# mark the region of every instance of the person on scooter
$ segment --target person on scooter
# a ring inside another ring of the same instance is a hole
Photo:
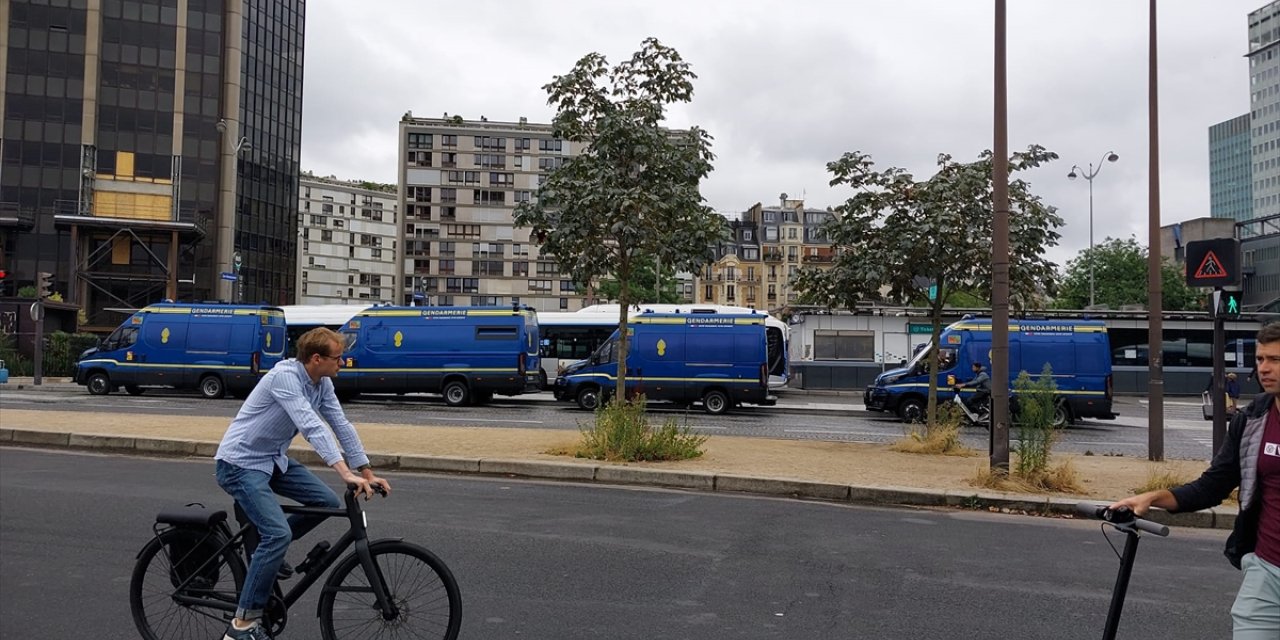
[[[1141,517],[1153,506],[1173,512],[1189,512],[1217,506],[1239,487],[1239,514],[1223,551],[1233,566],[1243,570],[1242,583],[1231,611],[1235,640],[1280,639],[1280,321],[1263,326],[1257,335],[1256,361],[1259,381],[1266,393],[1236,412],[1229,423],[1226,436],[1207,470],[1196,480],[1172,489],[1150,491],[1115,502],[1109,509],[1128,508]]]
[[[970,412],[976,415],[984,415],[988,412],[987,405],[990,395],[990,379],[981,362],[975,361],[972,365],[974,378],[965,383],[959,384],[955,387],[957,391],[964,388],[971,388],[975,390],[970,398],[962,400]]]

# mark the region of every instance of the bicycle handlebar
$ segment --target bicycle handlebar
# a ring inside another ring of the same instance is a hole
[[[1166,538],[1170,532],[1167,526],[1137,517],[1129,508],[1122,508],[1113,510],[1098,504],[1083,502],[1076,505],[1077,514],[1088,518],[1102,520],[1120,529],[1135,529]]]
[[[381,484],[372,484],[371,486],[374,492],[385,498],[387,495],[386,491]],[[350,496],[354,494],[355,484],[346,484],[346,494]]]

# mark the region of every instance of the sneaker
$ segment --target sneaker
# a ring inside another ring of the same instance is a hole
[[[287,562],[282,562],[277,573],[277,580],[284,581],[282,580],[287,580],[294,575],[294,568]]]
[[[222,640],[271,640],[270,636],[258,621],[255,621],[249,628],[241,630],[234,627],[234,625],[229,625],[227,631]]]

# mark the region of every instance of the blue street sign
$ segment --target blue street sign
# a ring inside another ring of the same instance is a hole
[[[233,281],[233,282],[238,280],[238,276],[234,273],[222,272],[221,275],[221,279],[229,281]]]

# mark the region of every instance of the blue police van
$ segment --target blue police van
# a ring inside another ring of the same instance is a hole
[[[740,404],[775,405],[777,399],[769,394],[769,368],[768,345],[764,314],[714,314],[641,313],[629,319],[629,346],[627,356],[627,395],[642,393],[651,401],[666,401],[687,405],[700,401],[706,413],[721,414]],[[616,389],[619,333],[617,329],[588,359],[569,364],[555,382],[554,393],[558,400],[576,402],[582,409],[593,410]]]
[[[487,403],[495,394],[509,396],[538,392],[540,388],[539,334],[536,313],[528,307],[414,307],[374,306],[361,311],[345,323],[340,330],[345,339],[344,366],[335,381],[335,391],[345,398],[364,393],[440,393],[450,407]]]
[[[75,367],[74,380],[95,395],[104,395],[122,387],[130,394],[139,395],[148,387],[166,387],[198,390],[205,398],[216,399],[228,394],[246,396],[263,374],[285,357],[286,335],[284,313],[279,307],[215,303],[181,303],[165,302],[150,305],[136,312],[98,345],[82,353]]]
[[[1009,389],[1022,370],[1038,379],[1046,363],[1050,366],[1057,391],[1055,425],[1064,426],[1080,418],[1114,419],[1111,350],[1105,322],[1090,320],[1011,320],[1009,324]],[[973,379],[972,364],[978,362],[991,372],[991,319],[964,318],[941,332],[937,389],[939,400],[950,400],[954,394],[953,385]],[[919,351],[905,366],[884,372],[863,393],[867,410],[895,413],[905,421],[921,421],[925,412],[929,382],[928,357],[933,344]]]

